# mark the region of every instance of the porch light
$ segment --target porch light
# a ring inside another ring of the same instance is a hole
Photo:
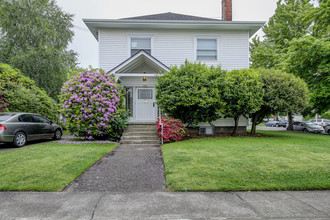
[[[143,82],[146,82],[147,81],[147,77],[145,76],[143,76],[142,79]],[[146,74],[146,72],[143,73]]]

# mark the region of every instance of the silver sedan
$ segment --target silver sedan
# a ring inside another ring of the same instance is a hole
[[[15,113],[8,112],[4,113],[0,113],[0,143],[12,143],[16,147],[21,147],[25,145],[27,141],[51,138],[58,140],[61,139],[63,132],[62,128],[58,125],[40,115],[36,114],[28,113]]]
[[[322,133],[324,130],[322,126],[316,125],[310,122],[302,122],[296,121],[294,122],[293,123],[293,130],[307,132],[318,133]]]

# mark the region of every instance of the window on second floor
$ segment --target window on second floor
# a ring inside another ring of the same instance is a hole
[[[151,54],[151,38],[131,38],[131,56],[135,55],[137,53],[141,50],[144,50],[150,54]]]
[[[199,60],[210,60],[208,61],[216,60],[218,59],[217,44],[217,39],[197,39],[197,44],[196,59]]]

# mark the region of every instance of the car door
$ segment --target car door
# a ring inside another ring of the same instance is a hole
[[[45,138],[49,138],[53,136],[54,134],[53,127],[51,125],[49,120],[39,115],[33,115],[34,120],[35,122],[38,126],[38,131],[39,139]]]
[[[301,122],[298,122],[297,125],[298,131],[303,131],[305,127],[304,126]]]
[[[293,130],[299,131],[303,130],[303,127],[301,123],[299,122],[293,122]]]
[[[297,123],[296,121],[292,123],[293,127],[294,132],[295,131],[298,131],[298,121]]]
[[[32,116],[33,115],[27,114],[23,114],[18,117],[19,125],[19,127],[23,129],[26,133],[28,141],[29,140],[33,140],[38,138],[38,131],[39,129],[38,124],[37,126],[35,122],[34,124],[34,120]]]

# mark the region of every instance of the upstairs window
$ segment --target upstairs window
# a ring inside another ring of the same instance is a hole
[[[151,54],[151,38],[131,38],[131,56],[135,55],[137,53],[141,50],[145,50],[147,53]]]
[[[199,60],[216,60],[218,59],[217,54],[217,39],[197,39],[197,48],[196,55],[197,53],[196,59]]]

